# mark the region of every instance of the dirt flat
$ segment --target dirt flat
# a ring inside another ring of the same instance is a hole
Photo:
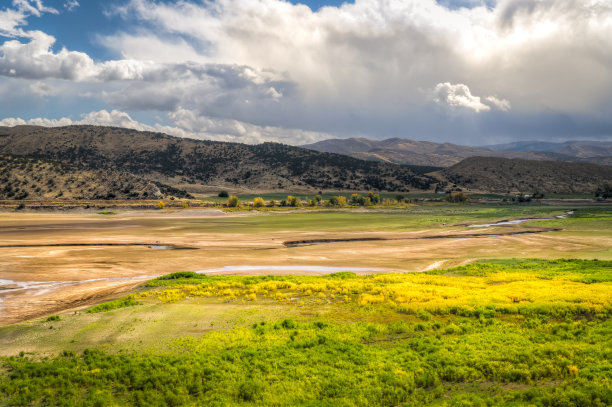
[[[359,214],[355,214],[355,227],[337,231],[316,227],[299,229],[298,225],[268,226],[279,219],[272,215],[256,224],[248,223],[250,215],[245,213],[222,215],[206,211],[180,214],[140,211],[109,216],[87,213],[0,213],[0,326],[16,322],[85,306],[122,295],[152,277],[178,271],[217,269],[230,266],[275,266],[277,268],[223,272],[227,274],[321,274],[316,271],[296,271],[277,269],[281,266],[353,267],[391,272],[418,272],[441,265],[449,267],[479,258],[539,257],[543,258],[586,257],[611,258],[612,237],[554,232],[552,228],[516,225],[474,231],[463,226],[448,226],[437,228],[413,228],[400,232],[382,229],[378,232],[360,232]],[[314,242],[322,244],[308,244],[289,247],[285,242]],[[167,247],[188,247],[192,250],[163,250]]]

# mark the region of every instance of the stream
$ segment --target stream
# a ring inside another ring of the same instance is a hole
[[[539,221],[548,220],[563,219],[567,218],[575,213],[575,211],[570,211],[564,214],[555,216],[554,218],[527,218],[512,220],[504,220],[493,223],[484,224],[468,225],[468,227],[474,228],[478,227],[479,228],[484,228],[503,225],[513,225],[531,221]]]

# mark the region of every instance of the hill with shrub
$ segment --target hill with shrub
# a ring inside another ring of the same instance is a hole
[[[105,199],[161,199],[167,197],[190,198],[190,194],[161,183],[147,180],[130,174],[114,170],[93,169],[83,166],[78,166],[31,157],[0,155],[0,199],[11,200],[42,200],[55,199],[78,200],[83,199],[90,200]]]
[[[539,193],[558,194],[594,194],[597,189],[604,185],[612,183],[612,166],[600,165],[585,163],[575,163],[498,158],[490,157],[471,157],[439,173],[449,181],[459,187],[475,190],[503,193]]]
[[[257,190],[296,189],[371,190],[391,191],[428,190],[436,180],[423,174],[433,169],[360,160],[339,154],[322,153],[277,143],[267,143],[252,145],[172,137],[164,134],[101,126],[72,126],[51,128],[32,126],[0,127],[0,153],[53,160],[72,165],[84,165],[94,169],[117,170],[147,179],[187,188],[196,185]]]

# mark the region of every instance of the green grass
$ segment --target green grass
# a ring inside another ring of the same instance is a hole
[[[96,313],[109,311],[115,309],[140,305],[141,303],[133,300],[132,296],[127,296],[127,297],[106,302],[87,309],[86,313]]]
[[[358,276],[348,272],[322,276],[262,276],[258,277],[208,276],[183,271],[149,281],[131,300],[142,297],[143,305],[94,314],[65,315],[49,329],[46,320],[0,329],[0,337],[11,335],[11,342],[26,344],[25,337],[44,342],[63,340],[64,351],[52,355],[30,351],[0,360],[0,403],[20,405],[161,405],[398,406],[604,406],[612,404],[610,350],[612,346],[611,261],[514,259],[483,261],[471,265],[427,273]],[[164,296],[165,291],[190,295]]]
[[[489,320],[483,322],[462,318],[447,321],[378,323],[329,324],[321,321],[262,321],[250,328],[239,328],[200,339],[186,338],[174,341],[174,351],[163,354],[108,354],[92,350],[77,354],[68,351],[52,359],[38,362],[22,356],[4,359],[4,368],[9,370],[11,379],[0,383],[0,394],[12,404],[76,405],[237,405],[292,405],[388,406],[405,405],[491,405],[604,406],[612,403],[612,395],[607,379],[610,373],[605,347],[591,344],[609,343],[612,332],[611,322],[570,324],[546,323],[533,327],[529,324]]]
[[[564,207],[537,205],[456,205],[441,203],[413,206],[403,209],[369,209],[357,211],[350,209],[295,210],[288,212],[260,212],[258,216],[226,217],[199,219],[190,219],[188,226],[182,230],[180,221],[172,220],[173,226],[180,231],[188,232],[190,228],[202,232],[225,233],[252,233],[282,231],[313,231],[370,232],[407,231],[430,227],[438,227],[445,223],[449,225],[465,223],[473,223],[494,221],[502,219],[528,217],[543,218],[561,214],[573,208]],[[584,209],[579,209],[578,214]]]
[[[449,270],[439,270],[427,272],[431,274],[444,274],[449,272],[467,276],[490,276],[501,273],[536,273],[539,279],[557,279],[555,280],[565,279],[586,284],[595,283],[612,282],[612,261],[565,259],[550,260],[534,259],[526,260],[522,259],[502,260],[492,260],[482,261]]]

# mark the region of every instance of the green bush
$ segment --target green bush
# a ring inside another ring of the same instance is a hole
[[[86,313],[96,313],[109,311],[115,309],[133,306],[142,304],[140,302],[136,301],[130,296],[124,298],[106,302],[87,309]]]
[[[196,273],[191,271],[184,271],[180,272],[177,272],[162,276],[157,278],[156,280],[174,280],[179,279],[200,278],[205,277],[205,275]]]
[[[240,383],[238,387],[238,398],[243,401],[249,402],[254,401],[260,398],[263,388],[262,383],[255,379],[249,379],[251,380],[246,380]]]

